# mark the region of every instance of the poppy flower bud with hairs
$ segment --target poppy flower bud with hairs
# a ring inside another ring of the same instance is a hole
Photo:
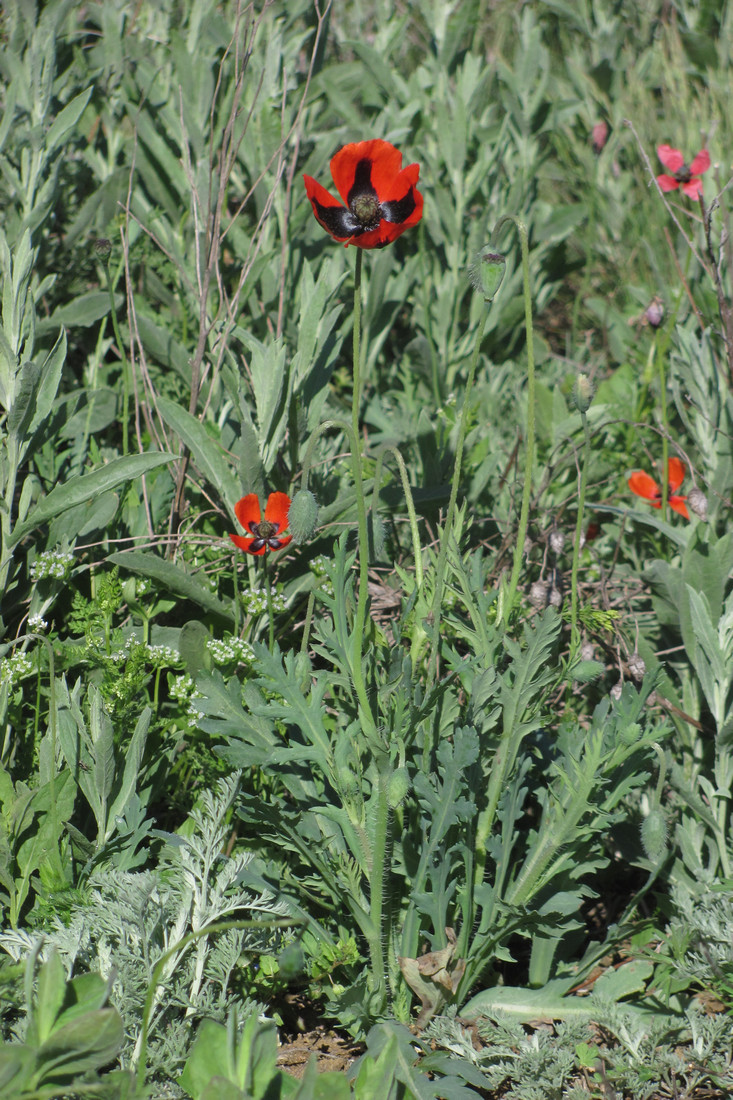
[[[706,495],[697,487],[693,487],[687,495],[687,501],[689,508],[697,517],[703,521],[707,521],[708,511],[708,501]]]
[[[310,540],[315,532],[318,519],[319,508],[316,499],[308,489],[300,489],[292,499],[288,514],[288,526],[296,544],[301,544]]]
[[[504,278],[506,263],[505,256],[486,247],[482,250],[478,257],[475,265],[471,271],[473,286],[483,294],[484,300],[488,303],[492,302]]]

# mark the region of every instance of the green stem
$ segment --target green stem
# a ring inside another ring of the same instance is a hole
[[[379,497],[382,467],[385,453],[389,451],[395,456],[399,468],[409,519],[415,564],[416,584],[417,588],[422,587],[423,579],[423,573],[422,554],[416,513],[406,465],[400,452],[394,445],[386,444],[377,453],[372,502],[372,514],[376,515],[379,505]]]
[[[268,647],[271,653],[274,648],[274,608],[272,596],[272,584],[271,575],[267,560],[267,551],[263,556],[263,569],[265,581],[269,626],[268,639]]]
[[[104,264],[110,301],[110,313],[116,341],[121,360],[123,385],[122,444],[123,455],[127,455],[129,451],[129,437],[128,430],[130,394],[131,386],[129,361],[126,355],[118,322],[112,280],[110,275],[109,254],[104,260]]]
[[[534,350],[533,343],[532,304],[530,288],[527,226],[514,216],[507,216],[500,220],[494,232],[495,237],[499,225],[506,219],[513,221],[519,233],[521,243],[527,350],[527,420],[525,474],[519,524],[514,554],[513,566],[504,608],[504,621],[508,622],[518,585],[528,525],[532,483],[532,473],[534,461],[536,409]]]
[[[369,943],[372,978],[372,992],[377,1002],[375,1009],[382,1010],[387,980],[385,961],[383,932],[385,883],[389,819],[390,813],[388,798],[388,789],[391,772],[388,759],[381,761],[379,768],[379,776],[376,794],[377,800],[375,816],[372,867],[370,883],[370,918],[374,931]]]
[[[360,360],[361,326],[361,290],[362,250],[357,247],[354,282],[352,434],[352,466],[356,495],[358,528],[359,584],[353,636],[352,665],[352,675],[361,711],[362,722],[366,724],[369,731],[376,734],[376,727],[368,699],[363,670],[363,641],[366,623],[368,592],[368,531],[359,430],[359,414],[361,399]]]
[[[582,461],[572,561],[571,578],[571,657],[578,649],[580,642],[580,633],[578,627],[578,574],[584,507],[587,485],[589,462],[591,446],[590,432],[586,412],[581,410],[580,414],[584,434],[583,457]]]
[[[662,429],[662,461],[661,482],[662,486],[661,519],[667,520],[667,509],[669,490],[669,474],[668,470],[669,448],[669,439],[665,369],[665,355],[660,353],[659,342],[659,333],[655,333],[654,351],[658,369],[660,393],[660,406]]]
[[[440,542],[432,609],[433,631],[427,676],[428,688],[436,675],[436,659],[440,636],[439,624],[443,598],[445,572],[449,545],[451,537],[461,472],[463,449],[468,428],[468,422],[471,394],[488,313],[488,306],[482,314],[474,347],[464,394],[449,502],[445,525]]]
[[[361,398],[360,354],[361,331],[361,285],[362,263],[362,249],[357,247],[354,278],[353,331],[353,380],[352,403],[352,426],[355,439],[359,441],[359,417]]]

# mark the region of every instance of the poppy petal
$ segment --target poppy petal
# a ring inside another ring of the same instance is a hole
[[[288,545],[292,540],[292,536],[286,536],[282,537],[278,535],[277,538],[279,545],[278,549],[281,549]]]
[[[287,494],[280,492],[275,492],[270,494],[266,505],[265,514],[265,520],[277,526],[277,534],[287,528],[288,518],[288,514],[291,502]],[[285,540],[281,540],[284,544]]]
[[[685,518],[689,520],[689,513],[685,503],[686,497],[680,496],[671,496],[668,502],[671,508]]]
[[[664,167],[673,173],[677,172],[684,164],[684,158],[680,150],[671,147],[665,144],[657,147],[657,154]]]
[[[682,184],[681,187],[684,194],[693,199],[698,199],[702,191],[702,182],[698,177]]]
[[[663,192],[667,192],[675,190],[679,187],[679,183],[671,176],[662,174],[656,177],[657,182],[660,188]]]
[[[691,174],[696,175],[702,174],[709,169],[711,161],[709,153],[707,149],[702,149],[695,157],[689,166]]]
[[[235,514],[242,527],[246,530],[250,530],[250,523],[259,523],[261,518],[260,502],[256,493],[251,493],[240,499],[235,505],[234,510]]]
[[[255,539],[251,537],[248,538],[243,536],[231,534],[229,536],[232,541],[238,548],[251,553],[250,548]]]
[[[336,153],[330,163],[331,174],[335,185],[344,202],[348,205],[351,191],[358,177],[362,188],[366,189],[371,186],[379,199],[391,197],[385,190],[384,196],[380,188],[389,188],[402,166],[402,154],[390,143],[377,138],[366,141],[348,144]]]
[[[311,177],[304,175],[304,179],[307,195],[311,203],[314,215],[321,226],[335,239],[339,241],[347,241],[360,227],[359,223],[352,213],[336,199],[317,181]]]
[[[628,486],[634,494],[652,502],[657,502],[661,494],[660,488],[651,476],[643,471],[634,471],[628,479]]]
[[[686,474],[686,469],[684,464],[678,457],[674,456],[669,458],[668,463],[668,486],[670,493],[675,493],[682,483]]]

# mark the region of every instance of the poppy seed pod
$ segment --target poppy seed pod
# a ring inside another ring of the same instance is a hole
[[[296,544],[303,544],[312,538],[317,526],[319,508],[314,496],[309,490],[301,489],[292,498],[288,515],[288,525],[293,538]]]
[[[506,263],[505,256],[486,247],[479,255],[474,271],[474,284],[482,293],[487,304],[492,302],[504,278]]]

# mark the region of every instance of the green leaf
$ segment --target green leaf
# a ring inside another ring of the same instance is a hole
[[[157,406],[164,420],[190,451],[197,467],[215,489],[226,507],[232,523],[238,528],[234,507],[241,494],[240,486],[232,471],[230,463],[222,447],[207,431],[204,425],[176,402],[159,395]]]
[[[206,610],[221,616],[230,622],[234,621],[233,609],[220,601],[207,585],[202,584],[194,575],[187,573],[177,565],[154,554],[140,551],[114,553],[108,556],[108,561],[132,572],[153,580],[157,582],[171,593],[190,600]]]
[[[32,530],[66,510],[110,490],[123,483],[140,477],[154,469],[173,461],[175,456],[160,452],[149,452],[114,459],[94,472],[69,478],[66,482],[58,484],[38,502],[25,519],[14,528],[8,544],[12,546]]]
[[[73,98],[58,114],[46,132],[44,139],[43,147],[47,156],[59,145],[70,131],[74,129],[87,105],[93,91],[93,86],[91,86]]]

